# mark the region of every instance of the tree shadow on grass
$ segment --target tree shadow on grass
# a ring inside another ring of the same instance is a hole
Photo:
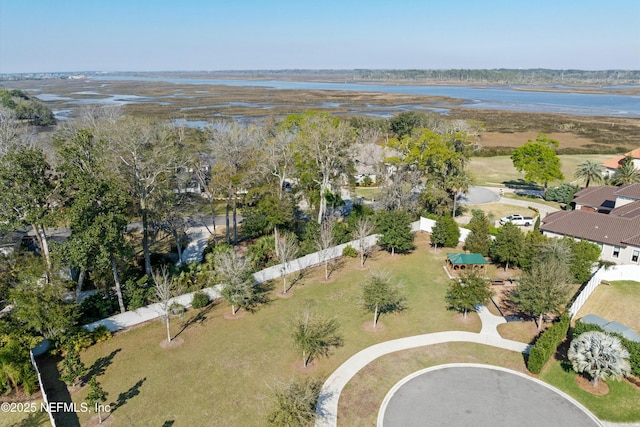
[[[116,410],[124,405],[130,400],[140,394],[140,389],[142,385],[143,385],[147,378],[144,377],[126,391],[119,394],[116,402],[110,403],[111,413],[115,412]]]
[[[206,306],[201,309],[194,309],[199,310],[197,314],[187,320],[182,324],[182,328],[177,332],[173,338],[177,338],[180,334],[190,327],[194,325],[200,325],[204,323],[208,318],[208,316],[213,308],[218,305],[218,300],[213,300]]]
[[[90,379],[95,376],[99,376],[104,374],[107,368],[112,362],[115,355],[121,351],[121,348],[118,348],[106,356],[98,358],[92,365],[89,369],[87,374],[84,376],[83,381],[85,383]]]
[[[328,275],[331,279],[331,275],[335,272],[342,270],[345,266],[346,265],[346,261],[343,257],[339,257],[329,262],[329,270]]]
[[[298,284],[302,285],[304,283],[300,283],[307,277],[308,277],[310,272],[307,268],[303,268],[303,269],[298,271],[296,276],[290,281],[290,284],[287,290],[290,290],[294,285]]]
[[[50,421],[46,411],[37,411],[28,414],[26,418],[22,419],[20,422],[11,424],[9,427],[33,427],[44,426],[42,427],[50,426]]]
[[[539,185],[533,182],[528,182],[523,179],[513,180],[503,181],[502,184],[506,187],[511,189],[528,190],[541,190],[544,188]]]
[[[40,356],[35,359],[41,373],[44,388],[50,402],[56,403],[61,402],[71,406],[72,400],[67,385],[61,380],[57,365],[63,359],[59,356]],[[61,410],[52,412],[57,425],[73,427],[80,425],[77,415],[74,411]]]
[[[275,283],[271,281],[255,284],[255,292],[254,297],[244,308],[249,312],[253,313],[257,311],[261,306],[268,304],[271,300],[270,295],[275,288]]]

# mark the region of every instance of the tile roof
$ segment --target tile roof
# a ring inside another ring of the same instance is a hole
[[[573,201],[578,205],[583,205],[593,207],[602,207],[612,209],[615,205],[615,192],[620,188],[609,186],[600,186],[596,187],[589,187],[581,190],[575,193]]]
[[[608,214],[584,210],[568,211],[560,211],[549,214],[542,221],[541,230],[549,232],[602,243],[619,246],[633,245],[640,246],[640,182],[620,187],[612,187],[608,186],[587,188],[577,192],[574,200],[575,204],[597,207],[605,207],[616,200],[616,196],[633,198],[637,196],[638,200],[613,209]]]
[[[630,156],[635,159],[640,159],[640,147],[626,153],[607,160],[602,163],[606,168],[614,169],[618,169],[622,160],[627,156]]]
[[[620,155],[622,156],[617,156],[613,158],[609,159],[606,160],[602,163],[604,167],[611,169],[617,169],[619,168],[621,163],[625,158],[625,156]]]
[[[624,246],[631,243],[635,246],[637,239],[640,244],[640,216],[629,218],[607,214],[579,210],[573,211],[557,212],[546,216],[542,221],[541,230],[554,233],[611,245]]]
[[[640,215],[640,201],[636,201],[616,208],[610,211],[610,215],[628,218],[634,218]]]
[[[640,183],[633,183],[621,187],[616,191],[614,193],[615,196],[620,196],[640,200]]]

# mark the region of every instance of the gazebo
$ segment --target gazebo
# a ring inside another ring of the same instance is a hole
[[[469,269],[485,272],[488,261],[479,253],[447,253],[447,267],[452,272],[458,272]]]

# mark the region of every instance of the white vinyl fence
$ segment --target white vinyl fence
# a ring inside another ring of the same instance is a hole
[[[330,260],[340,257],[345,247],[351,246],[361,252],[359,239],[327,249],[326,253],[316,252],[288,262],[285,270],[282,264],[276,265],[254,273],[254,277],[257,283],[263,282],[281,277],[284,273],[291,274],[321,264],[326,260]],[[153,304],[141,308],[112,316],[83,326],[91,331],[100,325],[104,326],[112,332],[157,318],[163,314],[159,304]],[[411,228],[413,232],[420,231],[430,232],[437,221],[425,218],[419,220],[412,223]],[[193,293],[188,293],[172,299],[171,303],[175,302],[187,307],[191,305]],[[377,244],[378,234],[369,236],[363,241],[365,248],[370,248]],[[214,287],[203,289],[213,299],[220,297],[219,288]],[[464,242],[469,233],[468,229],[460,228],[460,242]]]
[[[610,281],[625,280],[640,281],[640,265],[617,265],[606,268],[601,267],[596,271],[578,296],[574,301],[569,310],[572,319],[573,319],[593,292],[598,285],[604,280]]]
[[[41,374],[39,368],[37,364],[32,350],[30,350],[30,358],[32,365],[36,372],[43,400],[44,400],[44,405],[46,405],[47,411],[52,427],[56,427],[56,422],[51,412],[49,402],[50,402],[46,392],[44,383],[42,380]]]

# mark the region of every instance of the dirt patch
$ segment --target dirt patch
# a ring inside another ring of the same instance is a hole
[[[494,303],[499,309],[502,315],[506,317],[509,316],[521,316],[520,312],[512,301],[510,300],[509,296],[510,292],[517,286],[514,284],[509,284],[509,282],[504,282],[507,284],[499,285],[494,285],[490,287],[494,293],[492,299]]]
[[[463,313],[459,313],[454,316],[454,323],[461,325],[468,326],[473,325],[479,323],[479,318],[476,316],[471,315],[471,313],[467,313],[467,314],[466,318]]]
[[[116,418],[114,418],[114,416],[110,414],[102,414],[102,423],[100,423],[98,414],[94,416],[89,419],[89,421],[84,425],[87,427],[96,427],[101,426],[99,427],[107,426],[107,427],[112,425],[116,422]]]
[[[518,147],[523,145],[530,140],[535,140],[539,132],[535,131],[527,131],[525,132],[502,133],[496,132],[487,132],[482,135],[479,142],[483,147]],[[547,137],[559,141],[560,144],[559,149],[575,148],[583,148],[589,144],[593,144],[593,140],[571,133],[554,133],[547,134]]]
[[[160,343],[160,347],[164,349],[170,349],[178,347],[185,343],[183,339],[178,337],[171,340],[170,342],[166,340],[164,340]]]
[[[575,376],[575,381],[578,386],[583,390],[597,396],[603,396],[609,394],[609,387],[605,381],[599,380],[597,386],[593,385],[590,380],[579,374]]]
[[[224,312],[223,317],[224,319],[231,320],[236,320],[242,318],[246,315],[246,311],[241,309],[238,309],[235,314],[233,314],[229,311],[228,310]]]
[[[277,297],[282,298],[286,298],[284,299],[291,298],[293,293],[292,290],[289,290],[285,293],[284,293],[281,291],[277,292],[276,295]]]
[[[315,373],[317,369],[317,364],[315,359],[313,359],[307,363],[306,368],[301,360],[299,360],[294,363],[294,371],[301,374],[305,375],[309,375]]]
[[[362,326],[365,331],[373,333],[377,333],[384,330],[385,326],[382,322],[378,321],[375,328],[374,329],[373,322],[374,321],[366,321]]]

